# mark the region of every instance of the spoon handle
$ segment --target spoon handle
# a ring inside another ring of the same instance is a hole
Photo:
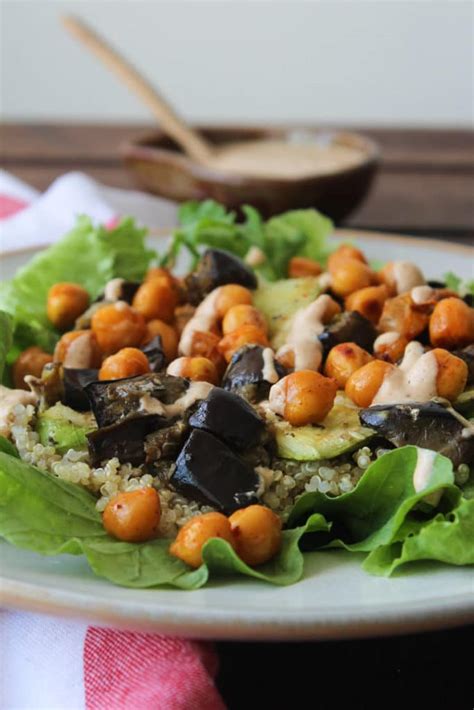
[[[170,136],[194,159],[199,162],[203,162],[211,157],[213,150],[212,146],[178,116],[172,107],[144,77],[123,57],[83,21],[73,16],[63,16],[62,21],[63,25],[73,36],[79,40],[92,52],[111,70],[117,75],[119,79],[147,105],[161,124],[166,133]]]

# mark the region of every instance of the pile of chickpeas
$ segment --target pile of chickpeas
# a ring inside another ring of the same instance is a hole
[[[129,304],[123,301],[99,304],[91,311],[90,328],[69,330],[90,306],[89,296],[82,287],[71,283],[58,283],[49,290],[47,305],[48,319],[63,333],[52,356],[35,346],[22,353],[13,368],[15,387],[25,387],[25,375],[40,376],[44,365],[52,360],[71,366],[81,357],[81,367],[98,368],[100,380],[112,380],[145,374],[151,370],[148,358],[141,348],[154,338],[160,336],[169,374],[218,385],[234,353],[247,344],[269,345],[267,324],[264,316],[254,307],[252,291],[237,284],[221,285],[216,302],[216,321],[207,332],[197,331],[192,334],[190,353],[178,358],[179,335],[196,310],[186,302],[184,283],[162,267],[150,270]],[[292,426],[321,423],[332,408],[338,390],[342,390],[361,408],[371,404],[384,379],[402,357],[408,343],[427,332],[438,367],[436,384],[438,395],[453,402],[465,388],[468,373],[466,363],[451,352],[474,342],[474,311],[455,293],[445,288],[433,289],[429,302],[414,303],[410,291],[397,295],[393,262],[377,273],[372,270],[360,250],[343,244],[328,259],[332,295],[324,322],[328,322],[343,309],[357,311],[375,325],[379,333],[392,332],[397,334],[371,353],[352,342],[341,343],[330,350],[321,373],[310,369],[292,372],[277,383],[282,415]],[[208,513],[192,519],[181,529],[170,549],[171,553],[195,567],[201,564],[201,548],[210,537],[220,537],[231,544],[247,564],[260,564],[274,556],[281,543],[281,522],[268,508],[255,505],[233,513],[229,518],[219,513]],[[120,494],[110,501],[104,512],[104,525],[111,535],[126,541],[143,541],[156,536],[160,518],[160,502],[157,490],[150,488]],[[303,256],[290,259],[288,274],[292,278],[318,276],[322,271],[320,264]],[[291,353],[281,357],[281,364],[292,370]]]

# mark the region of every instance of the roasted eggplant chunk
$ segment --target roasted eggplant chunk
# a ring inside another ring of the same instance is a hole
[[[96,302],[105,301],[109,302],[124,301],[131,305],[134,297],[137,291],[140,286],[140,282],[129,281],[119,278],[115,278],[107,283],[104,292],[97,297]]]
[[[63,368],[63,385],[64,393],[61,400],[64,404],[74,409],[81,411],[85,411],[90,409],[90,403],[85,391],[85,387],[91,383],[98,380],[98,369],[81,369]]]
[[[232,447],[241,450],[254,446],[258,443],[264,430],[264,422],[254,409],[241,397],[216,386],[211,390],[206,399],[201,401],[198,407],[189,419],[189,424],[192,428],[205,430],[213,434]]]
[[[93,382],[86,387],[86,392],[99,427],[108,426],[135,413],[140,412],[146,413],[146,409],[143,405],[145,396],[156,399],[165,404],[171,404],[181,397],[189,387],[189,383],[184,379],[164,374],[153,373],[130,378],[111,381]]]
[[[449,409],[435,402],[372,406],[359,412],[359,416],[362,424],[373,429],[397,447],[411,444],[436,451],[451,459],[455,468],[461,463],[472,463],[474,459],[474,436],[465,436],[465,425],[454,416]]]
[[[465,361],[468,367],[468,374],[467,385],[469,386],[474,384],[474,344],[473,344],[459,350],[453,351],[453,355],[454,355]]]
[[[228,391],[237,393],[249,401],[254,402],[258,402],[268,398],[269,391],[272,383],[264,378],[264,347],[257,345],[249,345],[242,348],[234,354],[223,378],[222,385]],[[273,356],[272,361],[279,378],[281,378],[287,374],[287,370],[278,363]]]
[[[257,289],[257,280],[253,271],[242,261],[230,253],[219,249],[208,249],[204,253],[195,271],[187,276],[186,281],[189,302],[197,306],[205,296],[218,286],[229,284],[238,284],[251,289]]]
[[[227,514],[241,508],[257,502],[256,492],[259,485],[259,478],[252,467],[234,454],[228,446],[206,431],[195,429],[189,437],[176,462],[176,468],[169,481],[175,489],[190,499],[216,508]]]
[[[145,438],[152,432],[167,424],[167,420],[159,415],[144,415],[142,416],[131,416],[124,420],[100,428],[87,435],[90,458],[93,466],[99,466],[102,462],[115,457],[122,463],[130,463],[135,466],[145,463]]]
[[[355,311],[347,311],[335,317],[319,336],[319,339],[322,344],[324,355],[328,354],[332,347],[345,342],[351,342],[355,343],[364,349],[370,352],[377,334],[375,327],[371,322],[359,313]]]
[[[147,436],[145,442],[146,464],[154,464],[163,459],[175,459],[178,455],[189,428],[186,422],[182,419],[178,419],[170,425],[156,430]]]
[[[155,373],[160,371],[165,367],[166,359],[163,349],[161,336],[156,336],[145,345],[141,347],[142,352],[147,356],[149,363],[151,372]]]

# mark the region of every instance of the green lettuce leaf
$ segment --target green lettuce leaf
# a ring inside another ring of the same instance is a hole
[[[287,276],[288,262],[293,256],[300,255],[324,262],[329,252],[327,238],[334,228],[331,221],[313,209],[290,211],[264,222],[256,209],[247,205],[242,206],[242,212],[245,218],[244,222],[238,222],[234,212],[227,212],[223,206],[211,200],[200,202],[188,202],[181,206],[179,213],[180,226],[175,230],[168,250],[162,259],[162,265],[172,265],[183,248],[191,254],[193,266],[197,262],[199,255],[199,246],[205,246],[223,249],[243,258],[252,246],[262,249],[266,255],[266,262],[256,267],[256,271],[267,280],[275,280]]]
[[[7,355],[11,348],[13,341],[13,326],[11,317],[4,311],[0,310],[0,382],[2,379],[7,359]]]
[[[399,531],[412,510],[427,496],[442,491],[452,506],[460,498],[460,491],[454,484],[454,475],[451,461],[442,455],[436,454],[428,484],[423,490],[417,493],[413,485],[413,477],[420,449],[414,446],[406,446],[384,454],[369,466],[354,489],[337,497],[331,497],[319,492],[305,494],[297,502],[290,516],[289,525],[301,525],[309,515],[316,513],[322,514],[332,525],[332,538],[329,542],[325,539],[323,545],[342,546],[349,550],[357,552],[368,552],[397,540]]]
[[[410,527],[403,539],[386,545],[381,545],[370,553],[363,563],[364,569],[373,574],[389,576],[402,564],[419,560],[435,560],[454,565],[474,565],[474,499],[468,499],[461,497],[457,506],[452,509],[448,514],[439,513],[430,521]]]
[[[459,294],[463,297],[468,294],[474,295],[474,279],[467,280],[463,281],[463,279],[452,272],[447,272],[443,277],[447,287],[453,290]]]
[[[78,217],[76,226],[61,240],[37,255],[9,281],[0,284],[0,308],[10,314],[13,320],[13,336],[14,355],[31,345],[38,345],[51,353],[59,335],[48,320],[46,312],[47,292],[54,283],[66,281],[80,284],[95,298],[109,279],[117,277],[133,280],[141,280],[155,254],[144,246],[146,230],[138,228],[131,218],[126,218],[114,229],[108,230],[101,226],[95,227],[87,216]]]
[[[209,540],[203,551],[204,564],[198,569],[190,571],[187,566],[168,552],[170,540],[161,539],[139,544],[121,542],[110,537],[103,528],[101,518],[95,507],[96,499],[81,486],[64,481],[27,464],[7,453],[0,453],[0,535],[14,545],[46,555],[55,555],[65,553],[76,555],[84,554],[95,573],[119,585],[140,588],[171,585],[184,589],[195,589],[204,585],[210,577],[235,574],[253,577],[273,584],[284,585],[297,581],[303,573],[303,556],[299,548],[299,541],[306,531],[327,530],[328,526],[321,515],[311,516],[304,526],[284,532],[282,550],[272,561],[256,569],[248,567],[237,556],[228,543],[218,539]]]

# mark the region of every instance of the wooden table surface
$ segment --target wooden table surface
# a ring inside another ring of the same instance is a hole
[[[375,140],[381,147],[382,165],[366,203],[346,222],[348,226],[451,238],[465,243],[472,238],[474,230],[474,133],[467,130],[454,130],[369,128],[355,127]],[[118,148],[124,141],[150,131],[150,125],[45,124],[6,124],[2,126],[1,157],[3,167],[40,190],[44,190],[56,177],[69,170],[81,170],[108,185],[120,187],[130,187],[134,184],[121,163]]]
[[[216,681],[229,710],[245,708],[286,708],[304,704],[322,710],[341,708],[360,710],[421,706],[436,709],[472,710],[474,705],[471,687],[473,629],[468,628],[391,638],[333,642],[264,644],[246,643],[218,643],[220,668]],[[474,220],[474,135],[467,131],[368,129],[361,128],[381,146],[383,160],[379,175],[365,205],[346,222],[349,226],[440,237],[467,243],[472,240]],[[57,177],[66,171],[81,170],[109,185],[130,188],[131,182],[118,157],[119,143],[150,129],[145,126],[49,125],[7,125],[2,128],[2,166],[42,191]]]

